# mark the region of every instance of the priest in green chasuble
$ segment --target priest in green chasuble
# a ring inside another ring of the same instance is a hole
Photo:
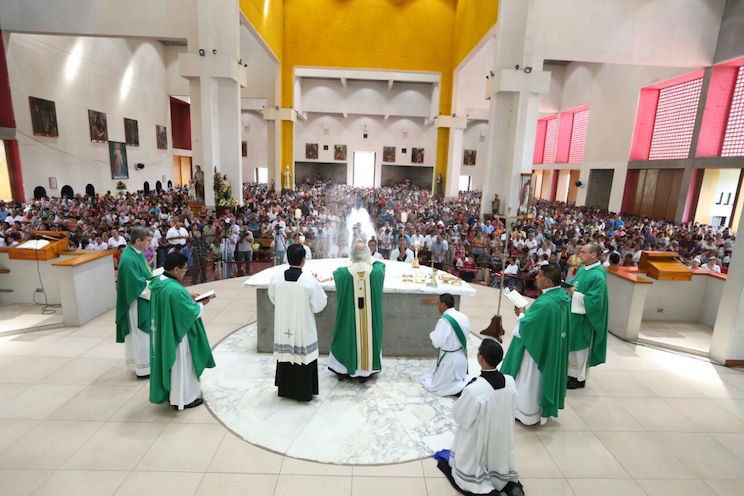
[[[150,373],[150,319],[149,306],[150,292],[148,288],[148,279],[153,276],[142,252],[150,245],[153,236],[146,227],[137,225],[131,229],[130,236],[130,242],[122,251],[118,267],[117,282],[116,321],[116,342],[125,344],[125,363],[126,369],[141,378],[147,378]]]
[[[608,293],[605,270],[599,260],[601,249],[599,245],[591,243],[583,246],[580,253],[582,264],[572,282],[572,288],[567,290],[572,299],[569,329],[569,344],[568,389],[584,388],[586,379],[588,368],[604,363],[606,358],[608,323]]]
[[[518,394],[518,407],[515,418],[525,425],[544,424],[548,417],[558,417],[558,409],[563,409],[566,392],[566,382],[568,355],[568,325],[571,299],[561,287],[561,272],[556,266],[545,265],[540,268],[535,280],[542,293],[527,309],[514,307],[518,318],[513,333],[513,337],[502,365],[501,372],[514,378]]]
[[[189,293],[181,283],[188,270],[188,258],[179,252],[172,252],[166,257],[164,274],[155,278],[150,284],[152,328],[151,337],[151,353],[150,402],[163,404],[166,400],[178,410],[195,407],[202,404],[199,379],[204,369],[215,367],[209,342],[201,318],[203,307],[209,300],[199,303],[194,301],[198,295]]]
[[[368,247],[359,239],[351,249],[351,264],[347,267],[342,267],[333,272],[337,296],[337,311],[328,362],[329,369],[337,374],[340,379],[351,377],[366,378],[381,371],[381,351],[383,332],[383,320],[382,305],[385,263],[372,260]]]

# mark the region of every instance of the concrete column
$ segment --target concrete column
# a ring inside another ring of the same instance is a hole
[[[448,198],[457,197],[459,190],[459,177],[461,173],[463,158],[463,153],[464,129],[452,128],[449,135],[449,141],[445,195]]]
[[[505,0],[499,3],[499,16],[496,28],[494,61],[487,86],[487,93],[490,97],[487,162],[484,176],[481,214],[490,213],[494,194],[498,194],[501,201],[501,211],[505,213],[510,206],[513,216],[518,212],[520,192],[520,174],[531,174],[539,94],[548,92],[551,74],[542,70],[542,58],[533,54],[535,23],[532,15],[534,0]]]
[[[722,292],[714,327],[709,355],[711,359],[724,365],[727,361],[737,361],[739,366],[744,363],[744,247],[738,242],[733,251],[728,276]],[[736,232],[744,232],[744,216],[741,216],[738,227]]]
[[[240,90],[241,85],[245,86],[247,78],[244,68],[237,63],[240,58],[240,12],[237,2],[230,0],[212,0],[208,2],[199,0],[195,4],[195,25],[188,39],[188,52],[179,56],[180,74],[190,80],[191,100],[192,149],[194,163],[202,165],[205,175],[205,204],[210,207],[215,206],[215,197],[213,189],[213,177],[216,169],[227,176],[231,184],[233,196],[242,204],[242,188]],[[199,55],[199,50],[204,50],[204,55]]]

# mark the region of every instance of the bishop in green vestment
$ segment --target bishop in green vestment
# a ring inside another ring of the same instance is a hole
[[[608,321],[608,294],[605,270],[598,261],[602,250],[599,245],[592,243],[583,246],[580,255],[583,264],[572,281],[572,288],[568,290],[572,298],[569,332],[569,348],[568,389],[584,388],[585,384],[587,369],[605,362],[606,356]]]
[[[333,274],[337,298],[337,310],[328,363],[328,367],[342,379],[349,377],[366,378],[381,371],[381,351],[383,331],[383,320],[382,305],[385,264],[376,260],[373,264],[367,245],[362,241],[357,241],[351,252],[351,266],[338,268]]]
[[[550,417],[558,417],[558,409],[563,409],[566,392],[566,382],[568,355],[568,329],[571,298],[560,288],[561,274],[557,266],[543,265],[537,275],[536,282],[543,293],[527,310],[515,308],[518,318],[513,337],[502,365],[501,372],[514,378],[518,392],[518,407],[515,417],[526,425],[542,424]]]
[[[125,344],[125,364],[128,371],[133,371],[139,377],[146,378],[150,373],[150,324],[148,279],[152,277],[152,273],[142,253],[150,244],[152,236],[149,230],[143,226],[134,226],[130,234],[130,244],[125,247],[120,258],[117,277],[116,326],[116,342]]]
[[[168,401],[177,409],[191,408],[202,404],[199,380],[205,368],[213,368],[215,365],[206,333],[201,318],[202,307],[210,300],[199,303],[194,302],[195,295],[191,295],[180,283],[188,270],[186,255],[176,252],[168,254],[165,263],[165,273],[150,282],[152,327],[151,338],[151,353],[150,400],[153,404]]]

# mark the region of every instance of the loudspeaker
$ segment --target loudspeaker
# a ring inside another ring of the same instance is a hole
[[[138,163],[135,165],[135,169],[137,170],[141,170],[145,168],[145,165],[142,163]]]
[[[583,186],[583,182],[579,180],[575,182],[575,186],[579,188],[581,188]]]

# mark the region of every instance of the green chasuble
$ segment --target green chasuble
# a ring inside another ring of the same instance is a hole
[[[151,350],[150,401],[154,403],[162,403],[168,400],[171,387],[171,369],[175,361],[177,349],[182,339],[187,336],[191,355],[197,377],[200,377],[205,368],[213,368],[215,365],[206,333],[200,317],[200,306],[192,298],[186,289],[176,280],[170,277],[165,276],[157,278],[150,283],[151,295],[151,315],[152,319]]]
[[[501,367],[501,372],[516,378],[521,366],[525,349],[536,363],[541,374],[542,394],[541,401],[542,417],[558,417],[558,409],[563,409],[566,392],[568,360],[568,330],[571,299],[565,291],[559,288],[543,293],[527,310],[519,322],[519,333],[521,337],[513,337]]]
[[[584,294],[584,304],[587,314],[579,314],[571,313],[569,328],[569,351],[576,351],[589,348],[593,335],[593,342],[589,357],[589,366],[595,366],[605,362],[606,354],[608,323],[608,294],[605,269],[600,265],[587,270],[585,266],[580,267],[575,278],[572,282],[574,290]]]
[[[146,333],[150,334],[150,326],[149,301],[138,297],[146,287],[148,280],[153,274],[142,253],[138,253],[131,245],[127,245],[122,252],[119,263],[117,278],[116,323],[116,342],[123,343],[130,330],[128,316],[129,308],[133,301],[137,300],[137,328]]]
[[[369,276],[369,301],[365,302],[364,314],[368,317],[362,318],[362,313],[360,309],[360,335],[369,337],[369,331],[367,322],[371,322],[371,350],[367,348],[370,339],[357,344],[356,309],[359,305],[355,298],[354,278],[348,267],[342,267],[333,272],[337,296],[337,311],[331,345],[331,351],[334,357],[346,367],[348,375],[354,375],[358,369],[377,371],[381,370],[381,349],[383,330],[383,321],[382,304],[385,269],[384,263],[378,261],[373,263]],[[362,359],[362,363],[357,363],[358,352]],[[371,363],[367,363],[371,353]]]

